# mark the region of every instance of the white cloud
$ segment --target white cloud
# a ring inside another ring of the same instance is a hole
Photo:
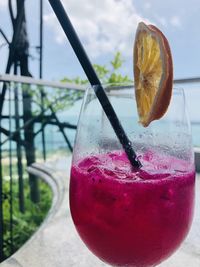
[[[164,17],[156,16],[158,17],[156,17],[159,22],[161,25],[166,27],[167,25],[167,19]]]
[[[181,23],[180,17],[176,16],[172,16],[174,17],[171,17],[170,21],[171,25],[178,28],[181,27],[182,24]]]
[[[93,57],[97,57],[103,54],[110,53],[120,50],[125,55],[132,56],[132,50],[134,35],[138,22],[143,21],[147,21],[137,13],[132,0],[91,0],[78,1],[70,0],[64,0],[62,1],[69,16],[88,54]],[[66,38],[55,16],[51,13],[44,16],[46,24],[54,30],[57,42],[61,43],[65,42]]]
[[[8,4],[8,0],[0,0],[0,9],[2,7],[6,7]]]
[[[5,41],[1,34],[0,35],[0,45],[5,42]]]
[[[176,28],[181,28],[182,26],[182,22],[180,17],[176,15],[169,18],[170,17],[163,17],[156,15],[155,14],[155,18],[158,23],[165,27],[170,27],[172,26]]]

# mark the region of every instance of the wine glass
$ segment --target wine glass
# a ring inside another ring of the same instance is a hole
[[[157,265],[166,259],[177,250],[187,235],[191,226],[194,207],[194,193],[195,177],[194,160],[191,137],[190,126],[186,112],[184,92],[182,89],[174,89],[170,105],[166,113],[162,119],[153,122],[146,128],[139,124],[133,85],[104,85],[105,90],[123,126],[133,145],[135,151],[142,164],[141,169],[133,169],[96,97],[94,92],[95,88],[89,87],[85,94],[79,120],[73,155],[70,183],[70,208],[73,221],[81,238],[86,245],[98,258],[112,266],[144,267]]]

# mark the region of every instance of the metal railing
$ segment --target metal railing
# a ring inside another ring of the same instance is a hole
[[[19,212],[24,213],[26,209],[24,191],[24,180],[28,179],[30,187],[30,197],[33,202],[37,203],[39,200],[39,188],[37,179],[33,176],[26,173],[26,167],[37,161],[45,160],[53,150],[60,148],[61,151],[64,147],[64,153],[71,152],[73,148],[73,138],[69,137],[75,134],[69,133],[76,130],[76,121],[69,121],[65,109],[83,96],[84,87],[77,85],[67,83],[51,82],[25,77],[6,75],[0,75],[0,90],[6,88],[5,98],[3,100],[2,112],[0,115],[0,262],[4,260],[8,255],[13,253],[16,249],[15,239],[13,235],[16,224],[13,215],[13,207],[14,203],[18,202]],[[13,184],[17,184],[18,192],[13,192]],[[51,146],[56,143],[55,147]]]

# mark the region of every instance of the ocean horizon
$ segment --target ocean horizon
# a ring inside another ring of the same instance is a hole
[[[46,130],[46,140],[47,150],[53,150],[62,149],[66,147],[66,145],[63,137],[61,133],[57,127],[53,126],[49,126]],[[192,140],[193,146],[196,147],[200,147],[200,120],[199,122],[195,121],[196,122],[191,122]],[[73,145],[75,140],[76,130],[70,129],[65,129],[65,132],[71,143]],[[71,124],[77,125],[78,121],[78,116],[68,116],[68,119],[60,117],[61,121],[63,121],[67,122]],[[42,147],[42,142],[41,137],[36,139],[36,143],[37,147]]]
[[[185,90],[185,94],[187,102],[188,111],[191,124],[193,147],[200,147],[200,114],[198,114],[197,109],[200,96],[200,89],[190,88]],[[57,126],[48,125],[45,129],[46,151],[53,151],[61,149],[66,149],[67,147],[64,138],[59,130]],[[58,118],[62,122],[66,122],[77,126],[80,111],[82,102],[82,100],[78,100],[80,101],[75,102],[73,106],[70,107],[63,111],[57,113]],[[70,129],[65,129],[65,132],[68,138],[73,146],[75,140],[76,130]],[[40,133],[35,139],[35,145],[37,150],[42,150],[42,139]],[[2,122],[2,127],[8,130],[9,128],[9,123],[7,119]],[[9,141],[2,145],[2,150],[9,150]],[[16,144],[12,141],[12,150],[16,150]],[[8,137],[3,135],[1,141],[4,141]],[[35,132],[39,129],[39,125],[36,125]],[[13,126],[15,125],[14,119],[11,124]],[[16,129],[12,127],[14,131]],[[137,124],[136,125],[137,128]]]

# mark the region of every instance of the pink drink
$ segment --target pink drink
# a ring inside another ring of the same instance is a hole
[[[140,159],[143,165],[141,170],[133,171],[124,153],[115,151],[115,152],[85,158],[72,166],[70,188],[70,204],[72,217],[77,230],[82,239],[88,247],[97,257],[110,264],[116,266],[133,266],[138,267],[155,266],[168,257],[177,249],[187,234],[191,225],[193,215],[195,174],[193,168],[185,161],[172,157],[164,157],[150,151],[144,154]]]

